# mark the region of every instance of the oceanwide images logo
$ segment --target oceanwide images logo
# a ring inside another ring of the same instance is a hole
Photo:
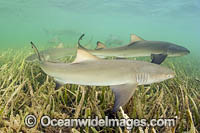
[[[176,119],[151,119],[149,122],[145,119],[109,119],[108,116],[105,116],[105,118],[101,119],[96,116],[95,118],[77,119],[57,119],[53,118],[53,119],[48,116],[42,116],[40,120],[40,123],[42,127],[50,127],[48,126],[57,127],[87,127],[85,126],[92,127],[119,127],[117,126],[128,128],[126,129],[130,130],[134,127],[145,127],[149,126],[154,127],[156,126],[161,127],[165,126],[170,127],[172,127],[176,125]],[[36,126],[37,122],[37,118],[33,115],[27,115],[25,118],[25,125],[30,128],[32,128]]]
[[[28,115],[26,116],[24,121],[26,126],[30,128],[32,128],[36,126],[37,122],[37,120],[35,116],[33,115]]]

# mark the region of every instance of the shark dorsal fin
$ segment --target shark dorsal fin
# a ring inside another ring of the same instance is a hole
[[[98,41],[97,44],[96,50],[99,49],[103,49],[107,47],[102,43],[103,42]]]
[[[130,43],[133,43],[137,41],[143,41],[145,40],[140,37],[134,34],[131,34],[130,37]]]
[[[63,43],[59,43],[56,47],[57,48],[63,48],[64,46],[64,44]]]
[[[101,59],[97,57],[88,52],[89,51],[80,44],[80,40],[82,40],[82,39],[84,35],[85,34],[82,34],[78,41],[78,45],[76,57],[74,61],[72,62],[75,63],[76,63],[89,60],[98,60]]]
[[[97,60],[101,59],[91,54],[86,50],[82,48],[78,48],[77,50],[77,54],[75,60],[74,59],[73,63],[76,63],[89,60]]]
[[[89,53],[87,49],[83,47],[80,43],[80,39],[81,41],[84,36],[84,34],[82,34],[79,39],[78,41],[78,45],[76,57],[74,61],[72,62],[75,63],[76,63],[89,60],[98,60],[101,59]]]

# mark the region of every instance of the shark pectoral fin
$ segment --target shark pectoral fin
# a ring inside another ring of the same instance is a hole
[[[102,42],[98,41],[97,44],[96,50],[98,50],[106,48],[106,47]]]
[[[130,37],[130,43],[133,43],[137,41],[143,41],[145,40],[140,37],[134,34],[131,34]]]
[[[166,59],[167,55],[168,54],[152,54],[151,56],[152,60],[151,63],[160,64]]]
[[[115,95],[115,101],[113,111],[114,112],[118,111],[119,107],[125,105],[130,99],[134,93],[137,87],[137,84],[122,84],[124,85],[110,86]]]

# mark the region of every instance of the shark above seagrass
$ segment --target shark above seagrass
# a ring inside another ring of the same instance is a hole
[[[42,51],[40,51],[40,56],[46,60],[47,61],[55,62],[59,62],[59,59],[66,57],[73,56],[75,56],[77,51],[77,48],[73,47],[75,48],[65,48],[63,44],[64,43],[60,43],[59,45],[54,48],[50,48]],[[36,54],[31,54],[31,55],[27,57],[25,61],[28,62],[34,62],[38,60],[38,58]],[[101,48],[99,47],[102,47],[97,45],[96,49]],[[99,43],[100,45],[102,44],[100,43]]]
[[[76,52],[77,48],[64,48],[63,44],[61,42],[56,48],[52,48],[45,50],[41,51],[40,54],[41,57],[48,61],[56,62],[59,59],[64,58],[62,57],[72,56],[76,54]],[[37,60],[38,59],[36,54],[33,54],[29,56],[26,58],[27,63],[28,62],[33,62]]]
[[[93,50],[91,50],[87,49],[82,46],[79,47],[81,47],[87,51],[91,53],[96,56],[101,57],[113,56],[122,58],[131,57],[138,57],[151,56],[152,60],[152,63],[159,64],[161,64],[166,58],[167,57],[181,56],[189,54],[190,52],[189,50],[183,47],[169,42],[159,41],[148,41],[141,38],[133,34],[131,36],[131,42],[130,44],[118,47],[110,48],[105,48],[105,45],[98,41],[97,44],[97,49]]]
[[[165,57],[170,57],[181,56],[189,54],[190,52],[189,50],[181,46],[172,43],[161,41],[147,41],[133,34],[131,36],[131,42],[130,44],[118,47],[110,48],[106,48],[106,46],[100,42],[98,40],[96,49],[94,50],[87,49],[82,46],[79,46],[96,56],[103,58],[110,56],[121,57],[119,58],[136,57],[140,57],[151,56],[152,60],[151,62],[156,64],[160,64],[167,58]],[[47,60],[50,61],[56,61],[61,58],[68,56],[74,56],[76,52],[77,48],[69,48],[57,47],[59,48],[54,48],[45,50],[41,52],[41,56]],[[36,54],[34,54],[26,58],[26,61],[31,62],[36,60],[37,58]]]
[[[115,95],[115,101],[113,111],[116,112],[119,108],[127,103],[134,93],[138,85],[143,85],[160,82],[174,77],[175,73],[171,70],[165,67],[155,64],[141,61],[123,60],[124,59],[118,60],[106,60],[98,58],[79,47],[77,50],[77,55],[75,60],[71,63],[56,63],[45,61],[40,55],[35,45],[31,42],[32,46],[37,54],[39,60],[39,64],[42,70],[48,75],[54,78],[55,81],[60,84],[77,84],[81,85],[102,86],[110,86]],[[83,36],[83,34],[78,41],[80,47],[80,41]]]

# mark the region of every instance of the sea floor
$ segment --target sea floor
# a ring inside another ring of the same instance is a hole
[[[59,132],[73,132],[77,133],[81,132],[92,132],[96,133],[101,132],[105,132],[109,133],[116,132],[128,132],[127,128],[113,127],[49,127],[45,128],[40,125],[40,121],[39,120],[34,128],[29,128],[25,125],[24,118],[29,114],[33,114],[39,119],[44,115],[48,115],[52,118],[85,118],[98,116],[100,118],[104,118],[106,115],[114,118],[123,118],[122,114],[120,111],[115,114],[111,113],[114,101],[114,96],[109,87],[82,86],[76,85],[66,85],[56,90],[56,85],[52,78],[47,76],[40,68],[36,62],[32,63],[26,63],[25,58],[33,51],[25,50],[27,49],[15,50],[11,49],[0,53],[0,133],[5,132],[13,133],[20,132],[26,133],[34,132],[32,133],[46,132],[50,133]],[[167,66],[176,71],[176,78],[164,82],[153,84],[149,86],[139,86],[137,90],[131,99],[123,108],[126,114],[131,118],[137,118],[139,119],[144,118],[148,120],[155,118],[176,118],[176,127],[133,127],[132,132],[140,132],[138,133],[147,132],[167,132],[165,133],[175,132],[179,133],[184,132],[189,132],[194,133],[200,130],[200,69],[199,71],[200,60],[190,55],[185,57],[169,58],[162,65]]]

